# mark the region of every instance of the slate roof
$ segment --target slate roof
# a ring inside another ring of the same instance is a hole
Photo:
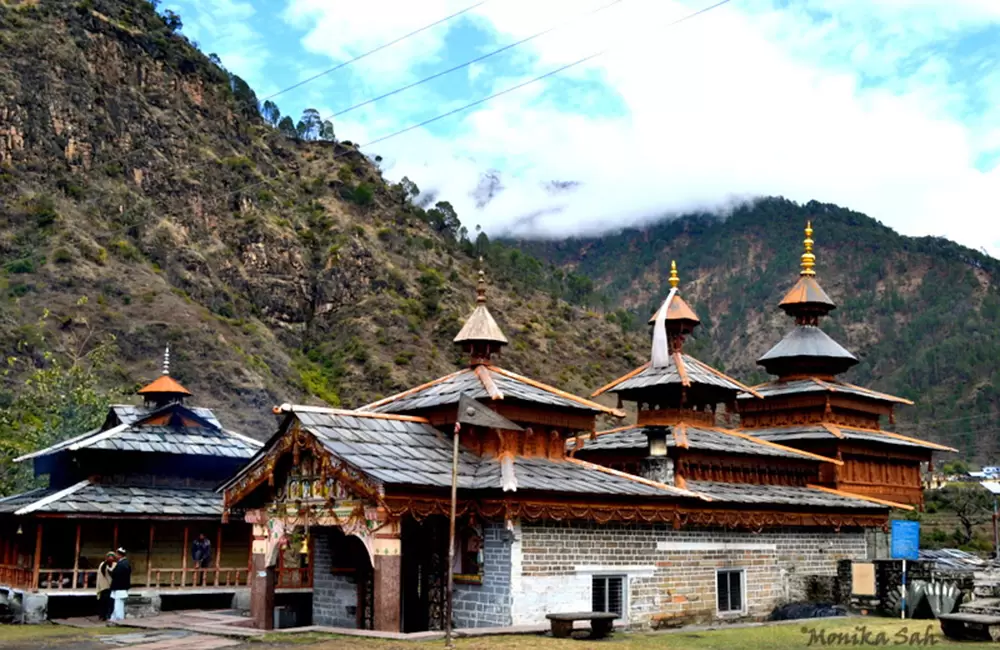
[[[786,360],[806,358],[831,360],[837,368],[835,372],[840,372],[858,363],[857,358],[819,328],[811,325],[798,325],[764,355],[758,359],[758,363],[770,371],[771,366]]]
[[[766,398],[796,394],[819,393],[834,393],[864,397],[872,400],[910,405],[913,401],[832,379],[806,378],[788,381],[776,381],[753,386],[754,390],[762,397]],[[748,393],[739,394],[738,399],[748,399],[754,397]]]
[[[888,506],[860,497],[850,497],[811,487],[741,484],[701,481],[687,481],[688,489],[708,495],[714,502],[762,505],[770,504],[828,508],[884,509]]]
[[[420,418],[405,420],[355,415],[348,411],[296,411],[296,415],[302,427],[316,436],[323,446],[333,454],[381,483],[437,487],[451,487],[452,441]],[[518,488],[594,494],[673,496],[670,491],[573,463],[537,458],[514,458],[514,469]],[[459,489],[502,489],[500,463],[496,459],[480,457],[464,449],[459,449]]]
[[[836,425],[812,424],[759,429],[752,429],[746,430],[756,437],[774,442],[785,443],[798,440],[842,438],[841,439],[870,441],[892,446],[927,448],[943,451],[958,451],[953,448],[889,432],[865,429]]]
[[[249,459],[260,448],[261,443],[241,434],[222,429],[218,420],[209,409],[172,405],[156,410],[152,410],[126,405],[113,405],[103,429],[94,430],[16,459],[22,461],[49,455],[66,450],[76,450],[85,448],[118,451],[136,451]],[[175,427],[164,425],[144,425],[143,420],[148,417],[175,408],[188,410],[204,420],[206,426]]]
[[[716,370],[704,363],[686,354],[670,355],[668,366],[653,368],[650,362],[599,389],[591,395],[595,397],[606,392],[619,392],[656,386],[677,385],[689,386],[696,384],[712,386],[735,391],[753,393],[752,389]],[[676,359],[679,355],[683,369],[678,367]]]
[[[825,313],[837,307],[813,276],[801,276],[797,282],[787,293],[778,305],[784,309],[792,307],[793,312],[796,306],[808,306],[821,307]]]
[[[175,515],[191,517],[220,517],[222,513],[222,497],[212,489],[176,488],[163,487],[108,485],[84,481],[63,489],[44,488],[0,500],[0,513],[11,514],[49,513],[60,514],[154,515]]]
[[[595,413],[607,413],[619,416],[625,415],[620,411],[580,398],[498,367],[489,365],[481,365],[474,368],[467,368],[417,387],[361,407],[359,410],[383,413],[406,413],[443,405],[457,404],[462,393],[478,400],[500,399],[518,400],[542,405]],[[499,392],[499,397],[492,397],[480,374],[485,374]]]
[[[690,449],[716,451],[734,454],[799,458],[809,458],[813,460],[825,460],[821,457],[755,438],[742,432],[731,430],[685,425],[683,432],[678,434],[676,425],[672,427],[649,427],[637,426],[598,434],[595,440],[584,438],[582,451],[604,450],[645,449],[647,445],[647,433],[658,428],[668,430],[667,447],[685,446]],[[569,440],[569,444],[574,444],[574,440]]]

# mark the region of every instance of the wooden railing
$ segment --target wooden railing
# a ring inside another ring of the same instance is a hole
[[[38,575],[38,588],[48,590],[83,590],[96,588],[97,570],[74,569],[40,569]]]
[[[279,589],[300,588],[312,588],[313,584],[313,577],[311,567],[288,567],[280,566],[276,568],[275,583],[275,588]]]
[[[149,573],[150,579],[147,583],[146,587],[191,588],[224,587],[247,586],[249,582],[249,567],[225,567],[213,568],[193,568],[153,569]]]
[[[32,587],[32,583],[33,573],[31,569],[14,565],[0,565],[0,585],[16,588],[21,588],[26,589]]]

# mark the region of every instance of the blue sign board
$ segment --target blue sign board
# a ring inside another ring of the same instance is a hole
[[[891,557],[895,559],[919,560],[919,546],[920,526],[919,522],[902,520],[893,520],[891,530]]]

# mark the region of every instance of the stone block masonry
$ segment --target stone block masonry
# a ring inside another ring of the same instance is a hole
[[[313,575],[312,624],[348,628],[357,628],[357,586],[353,576],[332,573],[332,553],[331,532],[322,532],[314,535]]]
[[[511,625],[511,596],[510,589],[511,567],[511,544],[502,522],[486,522],[483,531],[483,546],[484,564],[482,585],[454,584],[453,620],[456,627],[498,627]]]
[[[728,530],[680,531],[661,525],[623,524],[599,525],[582,522],[541,522],[523,524],[512,547],[511,618],[514,625],[545,623],[545,613],[591,610],[594,576],[621,575],[627,585],[624,596],[625,622],[630,625],[646,625],[653,615],[666,615],[676,623],[704,622],[721,618],[759,618],[767,616],[777,604],[805,599],[810,576],[836,576],[839,559],[863,560],[867,557],[864,531],[824,532],[811,529],[786,529],[758,534]],[[717,612],[717,572],[721,569],[743,570],[744,610],[733,613]]]

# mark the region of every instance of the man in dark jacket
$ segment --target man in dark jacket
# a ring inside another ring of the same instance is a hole
[[[192,542],[192,556],[193,564],[195,569],[206,569],[210,566],[212,555],[212,548],[211,543],[204,533],[200,533],[196,539]],[[199,575],[203,583],[207,583],[207,573],[203,571],[195,572],[195,585],[199,580]]]
[[[118,560],[111,572],[111,597],[114,601],[114,609],[111,617],[111,621],[120,621],[125,619],[125,604],[131,585],[131,568],[125,548],[119,548],[117,551]]]

